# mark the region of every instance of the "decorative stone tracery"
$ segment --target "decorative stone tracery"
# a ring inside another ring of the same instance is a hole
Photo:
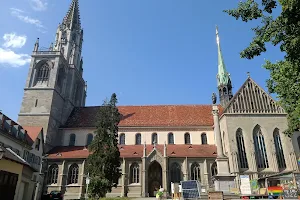
[[[162,166],[163,166],[163,157],[155,148],[150,154],[147,159],[148,163],[148,165],[153,162],[156,161]]]
[[[249,77],[247,80],[231,101],[231,103],[225,109],[224,113],[268,113],[283,114],[285,113],[282,107],[279,106],[272,98],[269,94],[268,94]]]

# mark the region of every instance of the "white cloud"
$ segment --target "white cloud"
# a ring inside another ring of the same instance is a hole
[[[26,12],[25,11],[15,8],[10,8],[11,12],[11,15],[16,17],[20,20],[26,23],[28,23],[34,25],[39,28],[41,29],[45,29],[44,25],[42,23],[39,19],[32,18],[26,15],[25,16]]]
[[[18,35],[15,33],[6,33],[8,34],[4,34],[3,39],[4,39],[4,43],[2,44],[3,48],[0,47],[0,66],[19,67],[29,63],[31,59],[31,58],[32,57],[27,54],[17,53],[10,49],[11,48],[20,48],[24,46],[26,42],[27,38],[25,35]]]
[[[11,50],[10,49],[6,49],[0,48],[0,65],[8,66],[13,67],[19,67],[24,65],[30,63],[31,57],[27,54],[18,54]]]
[[[26,42],[27,38],[25,35],[16,35],[16,33],[7,33],[6,35],[5,33],[3,37],[4,41],[3,47],[10,48],[8,47],[15,48],[20,48],[24,46]]]
[[[47,6],[48,4],[46,0],[30,0],[31,8],[32,6],[33,10],[38,11],[43,11],[47,9]]]
[[[12,11],[20,13],[24,13],[26,12],[22,10],[17,8],[10,8],[11,12],[14,12]]]

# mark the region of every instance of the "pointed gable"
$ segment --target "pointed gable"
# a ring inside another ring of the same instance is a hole
[[[33,142],[37,139],[40,134],[42,139],[43,140],[43,127],[33,126],[25,126],[23,127],[27,132],[29,137]],[[45,141],[41,141],[43,142]]]
[[[225,108],[223,113],[235,113],[242,114],[240,113],[260,114],[258,113],[265,114],[285,114],[285,112],[283,108],[277,104],[277,102],[262,88],[249,77],[242,86],[237,92]]]

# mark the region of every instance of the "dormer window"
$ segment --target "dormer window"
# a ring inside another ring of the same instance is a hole
[[[11,133],[11,121],[10,120],[6,120],[4,124],[4,131],[8,133]]]

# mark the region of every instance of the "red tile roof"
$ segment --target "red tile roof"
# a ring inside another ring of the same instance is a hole
[[[192,126],[213,126],[212,109],[212,105],[156,105],[154,106],[118,106],[119,111],[122,115],[122,119],[119,125],[121,127],[161,127]],[[96,117],[99,110],[102,106],[98,106],[94,107],[78,107],[73,110],[71,114],[64,127],[64,128],[85,127],[95,127],[97,118]],[[220,111],[223,109],[219,106]]]
[[[13,127],[21,130],[23,127],[1,112],[0,113],[0,131],[5,134],[9,136],[9,137],[13,137],[13,138],[18,140],[24,144],[28,145],[32,145],[32,141],[28,135],[24,130],[24,132],[22,131],[19,136],[21,136],[22,137],[17,137],[16,134],[11,134],[8,130]],[[18,125],[17,126],[19,127],[14,127],[14,126]],[[5,127],[6,125],[6,129]]]
[[[24,126],[22,127],[26,130],[28,135],[32,141],[35,141],[41,131],[42,131],[43,127],[35,126]]]
[[[167,145],[167,157],[195,157],[212,158],[216,158],[217,149],[215,145]],[[83,158],[88,158],[89,152],[85,147],[81,146],[59,146],[61,147],[56,147],[49,151],[47,158],[50,159],[62,159]],[[119,145],[120,153],[122,158],[142,158],[143,154],[144,145]],[[146,154],[149,155],[153,149],[153,145],[146,145]],[[163,151],[164,147],[163,145],[156,145],[156,149],[163,155]]]

